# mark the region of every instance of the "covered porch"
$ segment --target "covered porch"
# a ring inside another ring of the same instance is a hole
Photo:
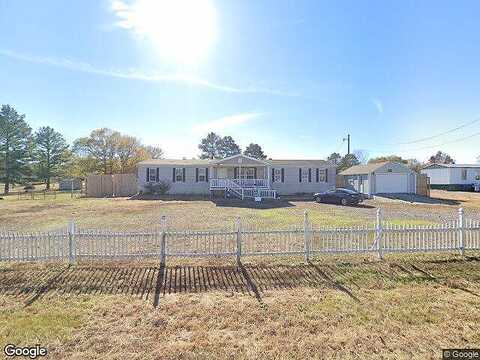
[[[230,180],[243,187],[270,187],[270,180],[271,168],[269,163],[262,160],[256,159],[240,154],[228,158],[217,160],[211,163],[210,168],[210,183],[224,183],[220,180]]]
[[[270,177],[271,173],[271,165],[267,162],[240,154],[231,157],[211,162],[209,171],[211,175],[209,181],[210,190],[224,190],[232,193],[239,198],[250,197],[257,197],[257,195],[261,197],[276,198],[276,192],[270,188],[271,181]]]

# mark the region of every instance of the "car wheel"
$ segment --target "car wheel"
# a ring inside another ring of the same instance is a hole
[[[321,197],[319,196],[317,197],[315,197],[315,201],[318,203],[321,203]]]
[[[342,198],[344,199],[341,199],[341,204],[344,206],[348,205],[348,202],[346,198]]]

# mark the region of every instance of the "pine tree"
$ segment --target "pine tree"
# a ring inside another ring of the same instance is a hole
[[[258,159],[263,160],[267,158],[267,157],[264,153],[260,145],[252,143],[250,143],[247,147],[244,152],[244,155],[252,157]]]
[[[24,114],[19,114],[14,108],[9,105],[2,105],[0,112],[0,181],[4,183],[4,193],[9,194],[10,186],[16,183],[21,183],[29,173],[29,161],[31,157],[31,129],[26,122]]]
[[[47,190],[50,190],[51,178],[60,175],[64,169],[64,167],[69,159],[69,155],[68,146],[64,138],[61,134],[50,127],[41,127],[35,134],[35,147],[34,156],[36,163],[35,167],[37,176],[41,179],[45,181]]]

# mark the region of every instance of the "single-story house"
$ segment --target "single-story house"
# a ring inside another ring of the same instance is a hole
[[[142,161],[138,165],[138,181],[139,191],[148,191],[149,184],[155,184],[161,182],[168,182],[170,186],[169,194],[218,194],[240,198],[276,198],[280,195],[301,194],[326,191],[335,187],[336,181],[336,166],[322,160],[261,160],[240,154],[222,159],[187,159],[183,160],[159,159]]]
[[[422,174],[426,174],[430,179],[430,185],[432,189],[463,190],[473,190],[476,185],[480,184],[480,164],[432,164],[425,167],[421,171]]]
[[[417,174],[407,166],[401,163],[393,162],[383,162],[379,163],[373,163],[353,166],[339,173],[343,178],[344,186],[365,194],[372,195],[378,194],[401,193],[416,193],[417,185]]]

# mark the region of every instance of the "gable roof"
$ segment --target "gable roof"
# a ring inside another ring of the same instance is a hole
[[[324,160],[310,160],[288,159],[275,159],[263,160],[257,159],[241,154],[221,159],[151,159],[140,162],[139,165],[150,166],[167,165],[176,166],[174,165],[183,166],[199,166],[220,165],[221,163],[241,156],[241,157],[262,165],[268,165],[273,167],[278,166],[307,167],[313,168],[318,167],[324,167],[326,166],[333,167],[337,166]]]
[[[341,172],[340,171],[340,175],[353,175],[368,174],[374,172],[379,169],[388,164],[392,163],[393,162],[388,162],[373,163],[358,165],[353,166]]]
[[[260,159],[258,159],[242,154],[237,154],[232,156],[221,159],[216,159],[211,161],[212,164],[218,164],[227,161],[237,158],[240,158],[249,160],[255,162],[257,162],[264,165],[268,165],[269,164],[265,161]]]

